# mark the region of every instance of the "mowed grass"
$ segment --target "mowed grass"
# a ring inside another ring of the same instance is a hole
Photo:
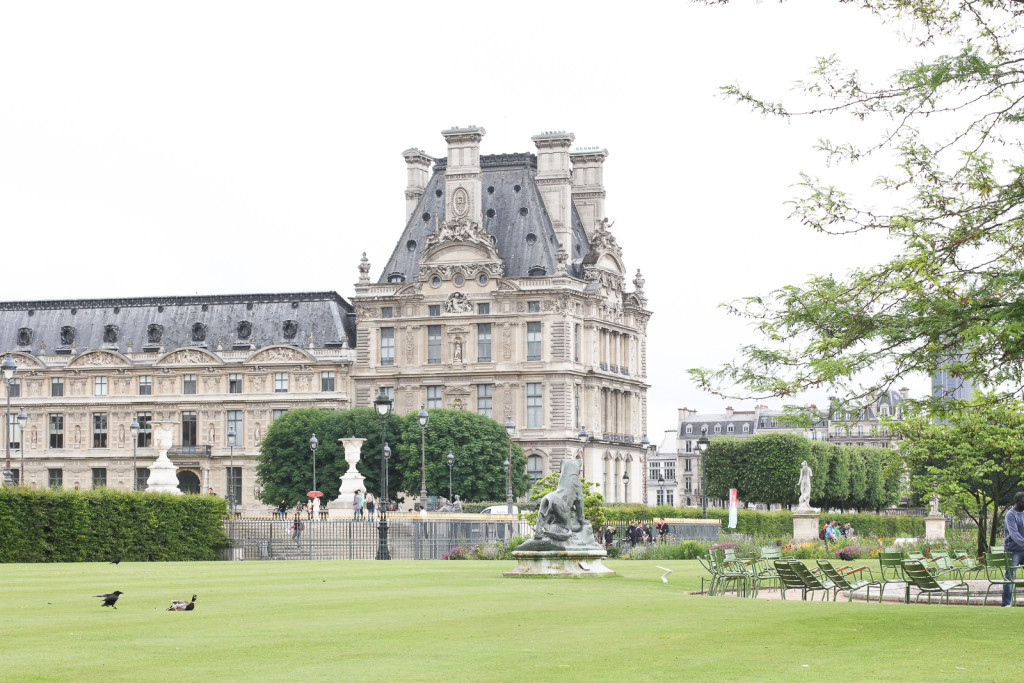
[[[303,561],[261,562],[0,565],[0,680],[323,680],[396,681],[825,680],[1004,680],[1010,676],[1024,621],[1023,609],[754,600],[687,595],[699,587],[700,568],[696,562],[607,561],[620,576],[601,579],[509,579],[501,576],[514,562],[393,562]],[[188,614],[164,611],[172,599],[186,599],[198,592],[197,610]],[[124,590],[116,612],[91,595]],[[665,585],[656,563],[676,570]]]

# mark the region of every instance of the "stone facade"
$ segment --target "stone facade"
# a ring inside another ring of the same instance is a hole
[[[12,468],[19,469],[21,441],[25,441],[25,482],[40,486],[133,488],[131,419],[179,422],[171,454],[184,488],[225,494],[229,465],[240,469],[240,506],[252,506],[258,487],[254,472],[260,438],[277,413],[301,407],[347,408],[370,405],[381,387],[393,396],[398,413],[433,407],[471,410],[517,424],[516,442],[527,452],[529,475],[535,479],[557,470],[563,458],[583,458],[584,475],[611,501],[640,501],[645,490],[646,330],[649,317],[639,270],[629,283],[623,256],[605,216],[602,166],[609,153],[596,147],[571,152],[572,133],[548,132],[533,137],[536,153],[481,156],[482,127],[444,130],[449,156],[436,160],[417,148],[403,151],[408,170],[406,226],[379,278],[371,282],[369,261],[363,256],[352,304],[333,292],[320,293],[0,303],[0,347],[11,351],[18,366],[12,414],[23,405],[30,417],[23,436],[13,427]],[[148,431],[136,443],[139,469],[156,459]],[[238,435],[233,454],[225,436],[232,425]],[[582,448],[578,435],[585,426],[592,439]]]
[[[554,131],[533,137],[538,153],[481,156],[479,147],[485,131],[479,128],[444,130],[449,157],[435,161],[416,148],[404,153],[409,169],[407,226],[376,283],[369,280],[370,263],[363,263],[353,302],[357,316],[357,363],[353,375],[355,402],[367,406],[381,387],[394,398],[396,410],[404,414],[424,406],[473,410],[503,422],[510,417],[517,426],[516,441],[528,456],[528,471],[533,480],[557,470],[563,457],[584,458],[584,478],[597,483],[608,501],[640,501],[646,415],[646,328],[649,317],[639,271],[629,292],[622,255],[603,213],[604,192],[599,171],[607,151],[569,152],[573,135]],[[577,436],[584,425],[593,438],[583,449]],[[435,169],[429,179],[422,169],[432,161]],[[588,172],[577,174],[571,164],[582,164]],[[577,209],[586,200],[586,221]],[[632,471],[628,491],[623,477]]]
[[[21,343],[11,354],[18,367],[12,390],[12,417],[23,406],[29,418],[23,431],[12,424],[11,466],[27,485],[89,488],[98,485],[131,490],[136,475],[145,489],[146,467],[158,457],[150,423],[175,422],[171,458],[178,467],[180,488],[197,492],[212,489],[219,495],[227,494],[229,468],[235,467],[235,498],[243,507],[253,505],[258,485],[254,471],[259,441],[276,415],[299,407],[350,408],[349,378],[356,354],[345,338],[353,331],[350,305],[333,292],[308,294],[0,303],[0,333]],[[129,426],[135,417],[143,427],[134,445]],[[229,447],[227,433],[232,426],[237,434],[234,448]],[[133,477],[133,452],[140,472]],[[25,458],[24,474],[20,468],[22,444]]]

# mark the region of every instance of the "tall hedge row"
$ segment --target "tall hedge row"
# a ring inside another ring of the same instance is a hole
[[[223,527],[223,519],[227,513],[227,502],[213,496],[158,494],[101,489],[86,491],[9,488],[0,488],[0,562],[75,562],[108,561],[118,558],[128,561],[181,561],[218,559],[220,550],[229,543]]]
[[[814,507],[865,510],[878,510],[893,505],[899,497],[901,469],[894,460],[898,453],[888,449],[846,446],[810,440],[795,434],[762,434],[747,438],[721,437],[712,438],[704,458],[707,491],[710,497],[726,499],[730,488],[736,488],[741,501],[790,505],[798,503],[798,486],[801,464],[805,459],[813,471],[811,497],[811,503]]]

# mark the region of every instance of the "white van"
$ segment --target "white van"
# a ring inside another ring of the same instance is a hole
[[[501,505],[496,505],[490,506],[482,510],[480,514],[499,515],[503,515],[508,514],[508,509],[509,507],[506,503]],[[520,511],[517,506],[512,505],[512,515],[518,514]]]

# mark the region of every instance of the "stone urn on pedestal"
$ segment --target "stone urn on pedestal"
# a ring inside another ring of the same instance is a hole
[[[339,495],[336,501],[329,509],[331,518],[351,518],[353,496],[357,490],[365,493],[364,477],[359,471],[357,466],[361,456],[361,447],[366,439],[353,437],[338,439],[344,447],[345,459],[349,466],[347,471],[340,479]]]
[[[154,443],[158,451],[158,458],[149,468],[150,474],[147,480],[146,492],[164,492],[176,494],[180,494],[176,472],[178,468],[169,459],[167,453],[173,442],[174,426],[180,423],[173,421],[151,421]]]

